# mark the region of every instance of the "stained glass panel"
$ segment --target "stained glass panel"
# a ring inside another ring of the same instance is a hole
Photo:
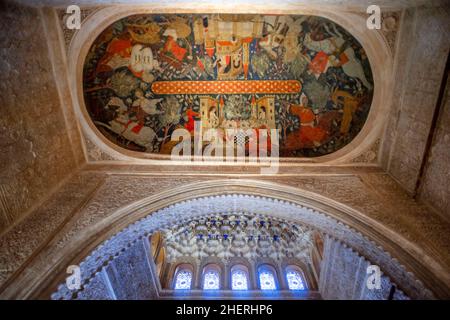
[[[248,281],[246,272],[245,272],[241,270],[236,270],[232,272],[232,289],[235,290],[248,290]]]
[[[291,270],[289,271],[288,271],[286,275],[289,289],[292,290],[304,290],[305,288],[302,277],[298,271]]]
[[[214,289],[216,290],[220,288],[220,277],[218,272],[213,270],[209,270],[211,271],[208,271],[204,274],[203,289],[207,290]]]
[[[183,289],[191,289],[192,276],[192,272],[191,272],[187,270],[182,270],[176,273],[175,288],[176,290]]]

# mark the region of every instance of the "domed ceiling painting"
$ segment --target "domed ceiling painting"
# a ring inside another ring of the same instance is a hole
[[[184,128],[193,134],[195,121],[201,121],[202,130],[212,128],[279,129],[280,157],[313,157],[332,153],[349,143],[360,131],[368,116],[373,94],[373,79],[367,55],[356,39],[341,27],[326,19],[314,16],[244,15],[182,15],[166,14],[162,15],[135,15],[119,20],[104,30],[94,42],[85,60],[83,79],[85,103],[90,116],[98,129],[112,142],[128,150],[169,155],[176,142],[171,141],[171,133],[178,128]]]

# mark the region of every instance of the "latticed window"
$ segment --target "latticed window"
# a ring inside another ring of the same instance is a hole
[[[305,287],[302,276],[300,272],[296,270],[287,270],[286,275],[287,280],[289,289],[292,290],[303,290],[306,288]]]
[[[238,269],[236,269],[232,271],[231,276],[232,289],[235,290],[248,290],[248,274],[244,270]]]
[[[263,290],[276,290],[277,288],[274,270],[271,268],[264,267],[259,270],[259,277],[260,289]]]
[[[203,289],[208,290],[214,290],[220,289],[220,275],[218,271],[216,270],[209,270],[204,273],[203,288]]]
[[[192,279],[192,273],[190,270],[186,269],[180,269],[176,274],[175,278],[175,282],[174,289],[177,290],[186,290],[191,289]]]
[[[259,286],[260,290],[278,290],[279,288],[276,269],[272,266],[268,264],[259,266],[257,275],[259,282]],[[231,290],[249,290],[250,286],[250,273],[248,268],[242,264],[237,264],[232,267],[230,272],[231,280]],[[308,286],[305,280],[304,274],[301,268],[296,265],[289,265],[284,269],[284,274],[287,284],[289,290],[307,290]],[[202,287],[205,290],[221,290],[221,268],[216,264],[208,264],[203,268]],[[176,290],[189,290],[192,288],[193,274],[193,267],[189,264],[180,264],[176,270],[174,276],[173,288]]]

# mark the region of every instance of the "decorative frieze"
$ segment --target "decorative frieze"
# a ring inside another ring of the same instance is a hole
[[[382,26],[381,30],[391,51],[393,56],[395,56],[395,50],[397,38],[397,34],[399,29],[401,15],[401,11],[387,11],[382,13]]]
[[[86,151],[88,157],[88,161],[92,162],[93,161],[101,161],[118,160],[106,153],[102,150],[93,142],[91,140],[89,137],[88,138],[84,132],[83,134],[84,139],[85,143]]]
[[[381,139],[379,138],[365,151],[361,154],[355,158],[351,160],[351,162],[356,163],[376,164],[377,162],[380,145]]]

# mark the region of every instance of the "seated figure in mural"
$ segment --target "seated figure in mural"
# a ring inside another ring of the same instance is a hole
[[[210,126],[213,128],[217,128],[219,125],[219,119],[216,113],[216,108],[211,108],[210,112],[209,113],[209,118]]]
[[[317,117],[308,105],[308,99],[306,95],[302,94],[300,105],[290,104],[289,110],[291,114],[295,115],[298,117],[300,124],[300,128],[287,136],[285,143],[286,149],[295,150],[301,148],[310,148],[320,146],[327,137],[327,132],[321,127],[317,125]]]
[[[259,111],[258,117],[260,120],[264,120],[266,119],[266,115],[265,108],[263,107],[261,107]]]

